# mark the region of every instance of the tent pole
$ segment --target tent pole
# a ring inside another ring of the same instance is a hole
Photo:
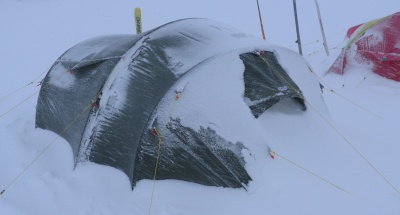
[[[329,56],[329,50],[328,48],[326,39],[325,34],[323,27],[320,11],[318,1],[316,0],[314,0],[316,5],[319,21],[322,35],[323,39],[323,43],[327,56]]]
[[[297,37],[297,41],[296,41],[298,44],[299,54],[302,55],[301,39],[300,38],[299,28],[297,15],[296,0],[293,0],[294,13],[295,19],[296,29]]]
[[[262,37],[265,41],[265,36],[263,27],[261,15],[260,10],[259,4],[258,0],[257,0],[257,4],[259,17],[261,29],[262,35]]]

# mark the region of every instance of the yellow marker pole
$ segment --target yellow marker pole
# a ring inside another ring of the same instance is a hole
[[[137,34],[141,34],[142,32],[142,24],[141,13],[141,9],[138,7],[136,7],[134,12],[135,20],[136,32]]]

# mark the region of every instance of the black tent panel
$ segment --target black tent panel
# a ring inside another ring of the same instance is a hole
[[[181,124],[181,119],[178,118],[169,120],[165,131],[161,134],[153,135],[149,132],[144,133],[138,152],[134,174],[134,181],[138,181],[142,179],[153,179],[154,175],[155,166],[157,162],[158,150],[158,144],[162,152],[158,163],[157,179],[177,179],[212,186],[234,187],[237,188],[244,187],[251,179],[244,167],[245,163],[240,151],[245,148],[242,143],[231,143],[219,136],[215,131],[208,127],[204,128],[202,127],[197,131]],[[150,127],[161,128],[162,126],[155,121]],[[162,142],[161,142],[157,135],[162,135]]]
[[[125,52],[135,43],[135,38],[129,37],[125,35],[117,36],[105,36],[85,41],[73,47],[63,54],[54,64],[42,82],[41,90],[38,99],[36,111],[36,127],[53,131],[67,140],[70,144],[73,151],[74,157],[77,157],[83,133],[87,123],[89,111],[85,111],[99,92],[107,79],[109,74]],[[85,47],[91,47],[90,52]]]
[[[111,104],[100,108],[99,112],[100,116],[96,120],[97,125],[93,128],[97,131],[90,140],[91,149],[89,160],[96,163],[108,165],[120,169],[126,173],[132,181],[132,174],[134,167],[136,152],[138,145],[146,124],[154,109],[164,95],[175,82],[177,79],[170,70],[166,61],[159,59],[163,56],[163,51],[149,46],[141,48],[139,55],[132,60],[126,71],[120,71],[126,73],[126,80],[123,93],[126,98],[126,101],[120,110],[114,111]],[[117,88],[118,82],[112,85]],[[106,98],[101,98],[111,100],[113,97]]]
[[[255,117],[257,118],[266,110],[283,99],[292,98],[296,100],[300,104],[302,109],[305,110],[304,98],[300,89],[281,66],[273,53],[273,52],[264,51],[260,54],[256,53],[246,53],[239,56],[241,58],[245,66],[244,77],[245,89],[244,96],[245,100]]]

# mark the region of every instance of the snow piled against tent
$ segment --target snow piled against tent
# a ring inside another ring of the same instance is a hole
[[[238,107],[226,107],[218,117],[235,117],[248,123],[248,127],[240,127],[239,122],[229,126],[236,131],[220,130],[240,140],[240,134],[251,133],[257,136],[244,135],[252,144],[253,153],[247,155],[249,173],[253,178],[248,190],[209,187],[180,181],[156,181],[151,214],[175,214],[301,214],[400,214],[399,195],[366,164],[322,117],[310,108],[305,112],[297,112],[283,102],[269,110],[257,120],[252,120],[244,115],[238,115],[236,111],[244,107],[239,104],[240,97],[227,98]],[[24,99],[31,97],[21,106],[0,118],[0,190],[4,188],[50,144],[48,150],[17,180],[7,190],[0,198],[0,214],[148,214],[153,181],[147,180],[140,181],[132,192],[126,174],[113,168],[89,163],[82,164],[73,170],[72,152],[68,143],[49,131],[34,129],[35,95],[38,89],[36,82],[14,95],[0,99],[0,114],[4,114]],[[0,15],[5,21],[1,24],[14,31],[5,31],[2,39],[4,51],[0,51],[3,71],[0,82],[1,96],[10,94],[17,86],[24,86],[32,81],[69,47],[84,39],[97,35],[126,31],[131,25],[131,20],[125,19],[132,13],[130,0],[116,3],[87,1],[8,1],[2,2]],[[351,67],[350,72],[341,77],[335,74],[323,75],[330,65],[329,60],[318,56],[306,56],[313,69],[335,93],[324,90],[323,97],[330,111],[332,125],[366,157],[395,187],[399,189],[400,166],[398,136],[398,123],[400,119],[399,86],[397,82],[387,80],[359,67]],[[364,4],[364,0],[354,1],[338,1],[321,4],[328,26],[339,26],[343,29],[331,28],[330,35],[362,21],[367,17],[377,18],[393,8],[381,1],[374,1]],[[172,20],[180,16],[197,14],[211,4],[222,10],[227,2],[219,3],[211,2],[189,2],[197,5],[196,10],[186,6],[184,11],[167,16],[166,7],[154,7],[154,2],[140,3],[150,11],[159,12],[159,16],[148,16],[148,23],[155,26],[165,22],[155,17],[167,17]],[[272,40],[280,41],[282,45],[292,44],[294,40],[290,33],[281,31],[284,22],[291,24],[292,17],[288,16],[277,22],[275,18],[266,16],[278,24],[268,23]],[[279,154],[347,191],[347,193],[325,182],[278,156],[273,160],[266,154],[268,146]],[[231,21],[233,26],[241,25],[251,33],[260,27],[250,20],[242,17],[240,22]],[[222,87],[221,92],[208,92],[217,94],[217,98],[198,97],[204,102],[216,102],[228,89]],[[187,81],[186,87],[176,85],[176,89],[182,89],[192,96],[197,96],[191,91],[196,85]],[[313,39],[320,32],[311,30],[301,34]],[[362,4],[364,13],[354,16],[354,8]],[[237,9],[247,10],[248,1],[238,3]],[[227,11],[212,18],[231,19]],[[218,78],[231,78],[239,88],[239,75]],[[341,7],[347,16],[333,16]],[[278,60],[292,62],[291,58],[283,58],[280,54]],[[171,8],[180,5],[175,1],[171,1]],[[198,119],[204,126],[208,121],[202,118]],[[98,17],[85,23],[86,17]],[[99,10],[89,10],[95,3]],[[309,9],[308,16],[302,20],[313,18]],[[273,10],[272,14],[282,13],[282,10]],[[284,5],[278,9],[289,8],[292,5]],[[209,110],[217,116],[217,110]],[[77,13],[67,13],[76,9]],[[290,71],[297,72],[295,66]],[[71,23],[63,26],[59,23]],[[221,58],[221,62],[230,58]],[[215,85],[218,79],[210,83]],[[303,4],[298,4],[300,10]],[[233,63],[238,64],[235,58]]]

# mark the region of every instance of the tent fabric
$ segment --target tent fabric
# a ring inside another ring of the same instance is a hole
[[[42,86],[38,100],[36,112],[36,126],[45,129],[51,130],[58,134],[62,133],[62,137],[66,139],[71,145],[75,158],[78,153],[81,139],[85,129],[89,112],[85,112],[81,113],[87,104],[96,96],[108,77],[114,67],[120,60],[123,54],[136,42],[135,38],[129,35],[121,35],[119,36],[106,36],[94,38],[79,44],[70,49],[59,58],[54,64],[43,81]],[[82,115],[74,121],[74,124],[64,131],[64,130],[72,120],[80,114]]]
[[[157,179],[177,179],[207,185],[240,188],[247,184],[251,179],[244,167],[246,163],[241,155],[241,150],[245,148],[240,142],[234,144],[220,137],[214,130],[209,127],[205,128],[201,127],[199,131],[194,130],[181,124],[181,120],[178,118],[170,121],[167,125],[167,130],[163,134],[163,142],[160,146],[162,151],[158,165],[163,168],[158,168],[157,175]],[[133,176],[135,182],[144,179],[152,179],[154,175],[154,171],[157,155],[154,146],[157,141],[157,137],[155,137],[148,131],[141,140],[139,147],[135,170]],[[156,119],[152,127],[161,127]]]
[[[302,110],[306,109],[301,91],[294,81],[292,80],[281,66],[273,53],[265,51],[261,53],[261,57],[252,53],[246,53],[239,56],[242,59],[245,66],[244,77],[245,81],[245,91],[244,96],[254,116],[257,118],[266,110],[283,99],[292,98],[301,105]]]
[[[368,22],[367,23],[355,26],[349,29],[346,37],[348,41],[347,45],[344,48],[339,56],[328,71],[340,74],[344,73],[347,64],[353,62],[361,64],[367,64],[372,66],[372,71],[375,73],[391,80],[400,81],[400,47],[397,45],[400,44],[400,12],[388,16]]]
[[[141,179],[153,179],[157,156],[157,138],[149,130],[166,126],[163,136],[162,152],[156,179],[178,179],[210,186],[245,187],[251,179],[245,168],[242,152],[244,144],[240,142],[232,143],[209,127],[191,128],[184,125],[185,118],[171,118],[166,122],[157,118],[157,114],[170,111],[160,106],[160,102],[187,74],[219,55],[236,50],[241,56],[245,68],[243,81],[245,86],[244,98],[255,118],[280,100],[297,98],[301,107],[305,107],[301,102],[304,97],[298,87],[279,64],[273,52],[267,52],[262,56],[277,68],[268,70],[265,63],[253,52],[260,44],[257,39],[221,23],[204,19],[187,19],[175,21],[139,35],[115,35],[98,37],[79,43],[64,53],[53,65],[43,81],[37,104],[36,117],[36,127],[53,131],[65,139],[71,146],[76,164],[88,161],[117,168],[127,175],[133,187]],[[290,87],[272,71],[276,71],[295,88]]]

